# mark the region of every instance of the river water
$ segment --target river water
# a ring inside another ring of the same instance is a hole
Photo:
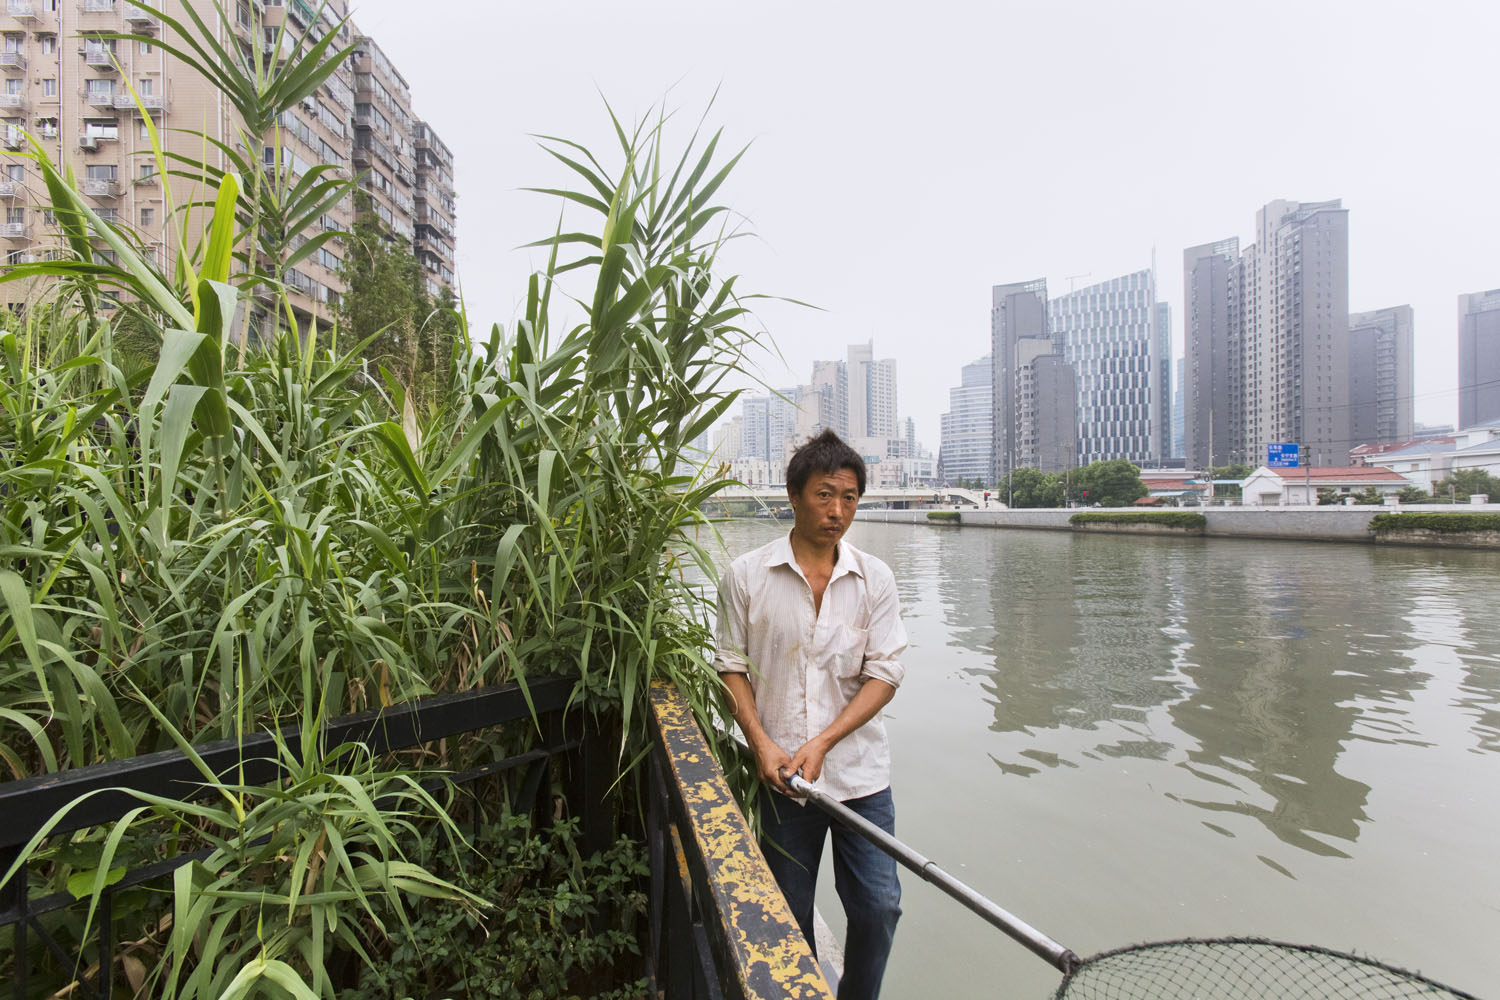
[[[887,561],[897,576],[909,637],[906,680],[887,712],[900,837],[955,875],[1082,956],[1140,941],[1247,934],[1359,952],[1484,996],[1500,995],[1500,553],[1308,543],[1142,537],[858,522],[849,541]],[[886,982],[886,997],[1045,997],[1061,978],[1047,965],[913,875],[903,873],[904,913]],[[787,523],[739,521],[722,524],[722,560],[772,539]],[[843,920],[825,859],[819,906],[837,931]]]

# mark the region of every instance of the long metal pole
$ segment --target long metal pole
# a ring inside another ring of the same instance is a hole
[[[871,842],[900,863],[943,891],[1065,974],[1069,973],[1083,963],[1080,957],[943,870],[933,862],[797,775],[792,775],[787,782],[792,789]]]

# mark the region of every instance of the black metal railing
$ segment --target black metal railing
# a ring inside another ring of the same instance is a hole
[[[540,812],[550,794],[549,765],[558,754],[572,759],[564,774],[567,793],[581,822],[582,849],[589,853],[605,848],[613,837],[610,812],[605,802],[609,783],[597,760],[599,740],[588,740],[581,721],[564,720],[563,710],[574,687],[572,679],[556,678],[532,682],[526,691],[512,685],[442,696],[332,720],[323,727],[321,745],[329,747],[358,742],[380,755],[533,717],[541,730],[540,745],[528,752],[445,777],[460,787],[491,775],[509,775],[512,809]],[[60,809],[82,798],[48,833],[50,838],[114,822],[141,804],[127,789],[179,799],[200,798],[214,793],[195,763],[181,752],[173,750],[23,779],[0,785],[0,875],[11,868],[26,845]],[[40,918],[83,903],[67,891],[33,898],[24,867],[0,889],[0,928],[14,927],[12,989],[15,1000],[28,996],[28,938],[32,935],[68,970],[82,965],[49,933]],[[72,995],[110,1000],[114,937],[112,901],[119,892],[163,878],[183,865],[208,857],[210,850],[177,854],[126,872],[103,891],[95,916],[99,948],[95,981],[77,971]],[[268,734],[195,746],[203,762],[225,780],[244,785],[265,785],[283,776],[274,739]],[[297,730],[284,732],[284,743],[295,751],[302,744]],[[483,811],[475,809],[476,828]]]
[[[650,860],[650,940],[646,959],[654,995],[668,998],[758,1000],[789,998],[832,1000],[832,993],[795,921],[685,699],[672,685],[657,681],[651,689],[653,744],[648,761],[647,841]]]

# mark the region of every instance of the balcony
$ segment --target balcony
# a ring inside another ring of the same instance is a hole
[[[134,3],[127,3],[124,16],[125,21],[137,30],[148,32],[159,30],[160,22],[156,16]]]
[[[96,90],[85,93],[85,103],[93,107],[107,109],[112,109],[116,106],[117,96],[112,90]]]
[[[0,223],[0,238],[21,239],[26,238],[26,224],[23,222],[8,222],[6,223]]]
[[[0,93],[0,109],[23,109],[27,107],[28,103],[26,95],[18,93]]]
[[[35,19],[38,15],[35,0],[6,0],[6,13],[10,16],[24,20]]]
[[[117,67],[115,62],[114,53],[107,45],[87,45],[84,52],[85,63],[92,68],[110,71],[115,71]]]
[[[27,62],[24,54],[14,51],[0,51],[0,69],[24,71],[27,67]]]
[[[24,193],[24,185],[15,181],[7,179],[0,179],[0,198],[12,198],[18,195]]]
[[[120,189],[118,181],[111,178],[86,178],[81,180],[81,189],[84,194],[92,197],[113,198],[119,197]]]
[[[83,0],[83,6],[82,8],[84,13],[113,13],[116,9],[116,0]]]
[[[9,149],[16,150],[23,148],[25,141],[24,132],[17,126],[5,126],[0,135],[0,144]]]
[[[164,95],[150,94],[140,94],[133,96],[129,93],[114,95],[112,106],[118,110],[138,110],[135,96],[139,97],[140,106],[150,112],[164,112],[166,101]]]

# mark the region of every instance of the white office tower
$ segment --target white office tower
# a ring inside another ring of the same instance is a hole
[[[875,360],[872,341],[864,344],[850,345],[848,349],[848,439],[874,438],[883,439],[899,439],[897,412],[896,363],[893,359]]]

